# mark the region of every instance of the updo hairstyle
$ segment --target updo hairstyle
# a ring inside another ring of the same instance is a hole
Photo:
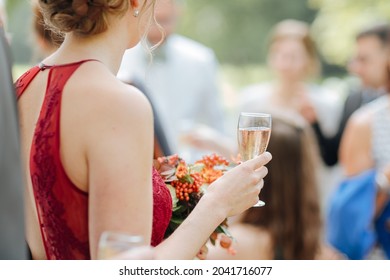
[[[40,8],[45,20],[45,24],[56,32],[63,33],[74,32],[74,34],[81,36],[93,35],[101,33],[108,29],[108,14],[114,14],[121,17],[129,8],[129,0],[39,0]],[[144,10],[147,6],[148,2],[154,3],[154,0],[146,0],[141,10]]]

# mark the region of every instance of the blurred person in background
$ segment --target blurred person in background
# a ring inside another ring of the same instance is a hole
[[[268,64],[274,75],[274,80],[270,82],[260,83],[248,86],[242,90],[239,97],[240,101],[239,110],[249,112],[288,111],[298,113],[306,119],[313,127],[319,146],[323,163],[319,167],[321,171],[321,203],[325,212],[328,197],[338,180],[340,172],[338,166],[327,167],[334,164],[329,161],[327,143],[322,143],[323,136],[332,137],[336,133],[341,112],[338,99],[333,92],[312,82],[313,78],[318,77],[320,70],[320,64],[315,43],[311,36],[308,24],[297,20],[288,19],[280,22],[274,27],[270,35],[269,42]]]
[[[234,238],[231,248],[235,251],[235,254],[228,254],[226,250],[218,247],[209,246],[208,259],[265,259],[269,260],[278,259],[300,260],[319,259],[337,259],[342,256],[325,243],[322,233],[322,222],[320,212],[320,202],[316,177],[320,157],[314,134],[309,124],[299,115],[295,113],[280,114],[280,112],[273,114],[271,138],[268,149],[273,155],[273,161],[268,165],[269,173],[264,181],[267,187],[261,192],[261,199],[265,201],[266,205],[260,208],[251,208],[244,212],[228,229]],[[221,240],[225,237],[221,236]]]
[[[390,25],[386,24],[378,24],[369,27],[359,32],[356,37],[355,53],[351,61],[348,65],[349,72],[357,77],[360,82],[356,85],[352,85],[350,90],[344,102],[339,126],[336,134],[332,137],[328,137],[317,131],[318,138],[321,146],[326,147],[326,154],[330,165],[338,163],[338,159],[340,142],[347,122],[351,115],[362,106],[383,95],[386,93],[387,73],[387,54],[389,46]]]
[[[362,75],[363,85],[377,86],[375,90],[386,93],[380,97],[363,106],[354,112],[347,122],[340,146],[340,162],[343,168],[345,178],[332,196],[328,217],[328,227],[327,238],[333,245],[352,259],[390,259],[390,122],[390,34],[382,32],[382,36],[370,36],[359,39],[362,45],[366,44],[367,53],[376,47],[377,52],[372,53],[372,56],[367,55],[363,61],[377,60],[374,68],[370,68],[369,72],[365,73],[366,69],[360,69],[355,65],[356,71]],[[377,38],[383,38],[388,41],[385,43]]]
[[[211,49],[199,43],[175,33],[175,29],[183,6],[180,0],[161,0],[156,3],[155,17],[157,22],[162,26],[153,25],[148,33],[147,38],[148,45],[152,46],[162,41],[160,46],[154,50],[152,59],[145,47],[140,44],[134,48],[126,51],[117,77],[128,84],[135,80],[140,81],[144,85],[160,119],[172,152],[177,153],[183,158],[190,162],[201,157],[210,150],[215,151],[215,143],[216,135],[223,134],[224,130],[225,115],[217,78],[218,63],[214,53]],[[161,32],[161,27],[165,35],[163,39]]]
[[[348,69],[350,73],[357,76],[360,82],[359,87],[352,90],[347,99],[342,120],[346,122],[346,120],[352,113],[363,105],[385,94],[388,80],[387,73],[387,59],[390,43],[390,24],[378,24],[369,27],[359,32],[356,37],[356,47],[354,56],[348,66]]]
[[[390,193],[390,98],[387,94],[356,110],[348,121],[340,146],[340,162],[344,170],[345,178],[332,196],[329,206],[328,225],[328,238],[331,243],[351,259],[390,258],[390,205],[389,201]]]
[[[27,259],[27,248],[25,240],[24,219],[23,185],[20,154],[20,146],[16,103],[11,70],[12,66],[10,52],[4,29],[5,23],[5,4],[3,0],[0,0],[0,225],[1,229],[0,234],[0,259]]]

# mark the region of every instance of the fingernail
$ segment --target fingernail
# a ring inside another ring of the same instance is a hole
[[[272,157],[271,153],[267,152],[264,153],[264,154],[266,157],[266,159],[271,160],[272,158]]]

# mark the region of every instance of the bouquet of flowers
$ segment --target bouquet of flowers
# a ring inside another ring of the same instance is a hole
[[[211,155],[207,155],[193,164],[188,164],[177,155],[162,157],[157,159],[157,169],[165,182],[171,193],[173,205],[173,211],[169,226],[164,237],[167,237],[174,232],[179,225],[184,221],[195,207],[207,189],[207,186],[223,175],[233,164],[217,154]],[[234,254],[233,250],[230,246],[232,243],[233,238],[229,232],[226,218],[215,230],[210,237],[211,244],[215,245],[218,240],[222,248],[228,249],[228,252]]]

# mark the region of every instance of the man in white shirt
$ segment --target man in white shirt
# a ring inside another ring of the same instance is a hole
[[[165,36],[161,42],[162,34],[155,24],[151,28],[146,41],[151,46],[161,43],[151,56],[148,48],[140,44],[134,48],[126,51],[117,77],[127,83],[131,83],[134,79],[143,81],[150,99],[156,110],[157,117],[161,122],[172,151],[178,153],[187,160],[199,159],[200,155],[208,152],[204,150],[194,149],[194,146],[190,147],[189,142],[195,143],[194,138],[205,140],[204,139],[224,132],[224,120],[223,103],[219,96],[218,80],[217,75],[218,63],[213,51],[199,43],[185,37],[175,34],[174,31],[179,12],[179,4],[174,0],[161,0],[156,3],[155,17],[163,29]],[[198,148],[206,142],[199,140]],[[212,149],[211,145],[206,145],[205,149]],[[209,135],[198,134],[205,132]]]

